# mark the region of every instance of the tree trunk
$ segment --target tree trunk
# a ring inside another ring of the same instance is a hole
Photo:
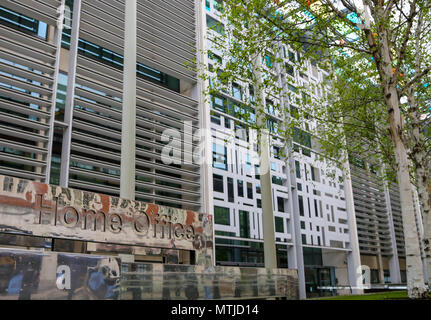
[[[418,196],[421,203],[422,210],[423,232],[423,239],[422,239],[426,265],[428,285],[431,285],[431,209],[431,184],[430,175],[431,171],[429,167],[431,164],[429,157],[426,156],[425,139],[422,129],[420,117],[420,111],[416,97],[416,93],[418,88],[418,82],[411,86],[408,94],[409,108],[409,112],[411,120],[411,129],[410,136],[413,142],[410,151],[410,157],[414,164],[416,176]],[[416,53],[415,64],[415,74],[420,74],[424,58],[421,51],[421,35],[424,30],[423,25],[424,12],[422,10],[419,14],[418,22],[415,33],[415,49]]]
[[[418,299],[425,298],[427,294],[425,286],[422,263],[421,258],[419,244],[417,227],[415,219],[412,192],[411,193],[409,165],[407,151],[401,138],[402,130],[402,126],[399,105],[398,93],[396,87],[390,85],[385,87],[385,98],[388,109],[390,130],[394,146],[395,156],[397,164],[397,174],[400,193],[400,199],[405,243],[407,274],[408,296],[413,299]]]
[[[393,54],[386,25],[383,23],[377,25],[378,35],[378,41],[374,37],[371,28],[367,28],[364,30],[368,43],[373,54],[374,61],[379,72],[380,80],[387,108],[389,129],[394,147],[395,157],[397,165],[397,174],[400,193],[400,200],[403,224],[405,242],[407,277],[408,296],[412,299],[418,299],[425,298],[427,294],[424,281],[423,268],[420,251],[418,233],[414,212],[413,196],[412,193],[407,150],[403,136],[403,121],[400,112],[399,101],[399,97],[397,89],[397,79],[393,72]],[[386,16],[382,6],[376,6],[373,12],[374,20],[381,22]],[[368,6],[367,1],[363,0],[364,6]]]
[[[431,286],[431,199],[430,195],[431,189],[431,181],[424,168],[419,168],[420,173],[417,172],[418,188],[418,196],[420,200],[421,204],[423,225],[423,248],[425,255],[426,268],[427,272],[427,277],[428,285]]]
[[[414,164],[416,176],[418,196],[421,203],[423,226],[424,231],[423,236],[423,247],[425,255],[426,267],[428,274],[428,279],[427,279],[429,286],[431,283],[431,198],[430,194],[431,190],[430,170],[426,167],[428,163],[426,160],[425,152],[423,143],[424,138],[421,132],[419,116],[417,113],[411,115],[413,128],[412,133],[413,141],[413,145],[410,152]],[[415,103],[415,98],[410,99],[410,103]],[[421,215],[421,212],[417,213]]]

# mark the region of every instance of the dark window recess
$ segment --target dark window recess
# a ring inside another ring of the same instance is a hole
[[[228,201],[230,202],[234,202],[234,190],[233,179],[231,178],[227,178],[228,182]]]
[[[260,169],[259,165],[255,165],[255,178],[258,180],[260,180],[260,176],[259,172],[260,174],[259,167]]]
[[[273,149],[274,157],[275,159],[279,159],[280,161],[281,157],[281,151],[280,147],[278,147],[274,146]]]
[[[214,220],[216,224],[226,225],[230,225],[230,215],[229,208],[220,207],[214,206]]]
[[[301,174],[300,163],[297,161],[295,161],[296,172],[296,176],[299,180],[301,178]]]
[[[224,176],[216,175],[214,173],[213,178],[213,189],[214,191],[223,193],[224,192],[223,177]]]
[[[304,265],[309,266],[322,266],[323,264],[322,253],[322,249],[318,248],[315,248],[303,247]]]
[[[277,260],[277,267],[280,268],[288,268],[288,250],[286,246],[276,244]]]
[[[221,125],[221,119],[220,115],[216,114],[212,111],[211,112],[211,122],[218,125]]]
[[[294,128],[294,130],[293,141],[300,144],[306,148],[302,148],[302,153],[307,156],[311,156],[311,152],[310,149],[312,149],[311,136],[312,135],[300,129],[296,128]],[[299,151],[299,149],[297,146],[295,151]]]
[[[287,74],[288,74],[293,77],[294,77],[294,67],[291,65],[286,63],[286,70]]]
[[[253,192],[252,183],[247,183],[247,196],[249,199],[253,199]]]
[[[256,186],[256,192],[257,194],[261,194],[261,187],[258,183]]]
[[[274,220],[275,226],[275,231],[277,232],[284,233],[284,225],[283,218],[279,217],[275,217],[275,222]]]
[[[304,216],[304,210],[303,197],[299,195],[298,198],[299,210],[300,216]]]
[[[57,185],[61,184],[60,183],[60,177],[61,163],[62,141],[63,137],[62,132],[62,130],[56,127],[55,130],[54,135],[52,152],[51,165],[50,184]]]
[[[248,241],[239,240],[221,239],[216,239],[216,244],[215,248],[217,265],[227,265],[231,266],[234,265],[250,267],[264,267],[263,243]]]
[[[213,5],[215,10],[216,10],[220,12],[224,11],[223,10],[223,0],[214,0]]]
[[[230,129],[231,127],[231,122],[229,118],[225,117],[224,116],[225,124],[225,128],[226,128]]]
[[[289,53],[289,59],[290,61],[295,63],[296,62],[295,59],[295,53],[289,50],[288,55]]]
[[[123,56],[84,39],[79,39],[78,48],[78,52],[83,55],[123,71],[124,62],[124,58]],[[137,77],[156,83],[176,92],[180,92],[180,80],[163,72],[145,65],[141,63],[137,63]],[[64,29],[63,34],[62,46],[68,50],[70,47],[70,29]]]
[[[238,180],[237,182],[237,186],[238,196],[240,197],[244,197],[244,184],[242,180]]]
[[[240,210],[239,213],[240,233],[240,237],[243,238],[250,238],[250,225],[249,212]]]
[[[283,183],[283,179],[281,177],[273,176],[272,177],[272,183],[277,185],[281,185],[282,187]]]
[[[24,15],[4,7],[0,5],[0,24],[8,26],[21,31],[27,33],[31,34],[46,40],[48,27],[46,23],[40,21],[30,17]]]
[[[285,212],[284,202],[284,198],[277,197],[278,209],[279,212]]]
[[[225,29],[224,24],[220,23],[220,22],[207,15],[206,17],[207,27],[208,29],[213,30],[218,33],[222,35],[225,35]]]

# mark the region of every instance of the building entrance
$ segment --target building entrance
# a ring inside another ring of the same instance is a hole
[[[305,279],[306,283],[307,298],[327,296],[331,296],[335,295],[335,290],[325,289],[321,289],[321,287],[331,287],[335,286],[335,279],[334,268],[332,267],[311,266],[307,266],[305,269]]]

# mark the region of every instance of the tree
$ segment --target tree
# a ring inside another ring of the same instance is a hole
[[[308,60],[328,71],[337,93],[344,92],[344,96],[324,95],[326,103],[307,97],[306,93],[310,88],[288,88],[303,91],[302,114],[321,120],[330,119],[335,124],[318,127],[315,132],[327,139],[321,139],[322,150],[335,159],[340,156],[340,150],[353,146],[360,152],[366,148],[368,153],[395,169],[400,191],[408,270],[407,274],[409,297],[418,298],[425,296],[425,290],[410,185],[411,181],[416,182],[423,210],[425,235],[424,244],[429,270],[431,258],[430,175],[430,146],[429,129],[424,130],[424,126],[429,126],[429,74],[431,70],[430,53],[427,45],[430,41],[430,3],[424,0],[366,0],[356,1],[342,0],[337,6],[330,0],[312,1],[226,0],[222,17],[227,22],[227,26],[213,25],[218,34],[213,40],[214,46],[223,51],[228,59],[220,59],[221,63],[211,66],[218,75],[212,82],[212,93],[222,90],[233,80],[247,82],[254,78],[250,65],[250,57],[261,54],[267,66],[261,70],[266,76],[264,82],[268,96],[289,98],[289,93],[281,86],[276,73],[270,72],[274,64],[282,62],[278,45],[283,44],[301,53],[301,60],[293,62],[300,71]],[[289,121],[283,129],[278,128],[275,133],[289,140],[300,121],[297,111],[280,104],[279,100],[273,105],[281,113],[286,112],[290,114]],[[341,143],[344,139],[334,140],[336,136],[345,136],[350,144]],[[247,101],[245,110],[253,110],[253,104]],[[407,97],[408,103],[400,103],[403,96]]]

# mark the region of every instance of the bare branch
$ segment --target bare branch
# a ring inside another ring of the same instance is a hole
[[[408,17],[407,18],[407,25],[405,33],[403,39],[401,47],[400,47],[398,52],[396,52],[398,61],[395,72],[394,73],[394,79],[397,79],[400,73],[400,69],[403,64],[404,59],[406,54],[407,45],[410,39],[414,18],[418,12],[417,10],[416,12],[416,0],[413,0],[413,1],[410,6],[410,13]]]
[[[409,89],[409,88],[423,77],[428,74],[431,70],[431,65],[430,65],[420,73],[418,74],[411,80],[399,91],[399,95],[400,97],[404,95]]]

